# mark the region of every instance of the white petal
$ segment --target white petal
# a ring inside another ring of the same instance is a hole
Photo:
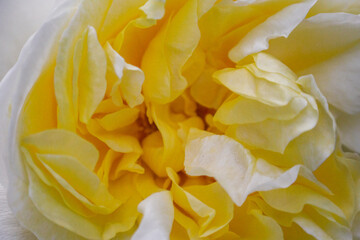
[[[348,113],[355,113],[360,112],[360,67],[360,46],[359,42],[360,38],[360,15],[355,15],[343,13],[327,13],[325,14],[319,14],[304,21],[291,33],[288,39],[279,39],[273,40],[270,44],[269,52],[287,65],[299,75],[313,74],[320,89],[330,103],[339,109]]]
[[[269,40],[280,37],[287,37],[300,22],[304,19],[307,14],[309,10],[314,4],[317,0],[307,0],[302,2],[290,5],[291,6],[286,7],[274,15],[270,17],[264,22],[259,25],[250,31],[229,53],[229,57],[233,62],[238,62],[247,56],[267,49],[269,45]]]
[[[241,206],[249,194],[258,191],[266,191],[281,188],[285,188],[293,184],[299,175],[303,176],[321,187],[326,191],[328,191],[326,187],[319,183],[313,175],[311,171],[301,165],[297,165],[286,171],[268,163],[262,159],[257,159],[246,149],[239,143],[231,138],[223,135],[206,135],[202,136],[193,129],[191,134],[200,136],[198,138],[188,137],[191,139],[186,146],[185,153],[185,170],[188,175],[195,176],[199,176],[204,175],[214,177],[230,196],[237,205]]]
[[[0,227],[1,225],[0,232],[0,236],[4,239],[9,239],[7,240],[15,239],[32,240],[36,240],[35,236],[30,232],[21,227],[11,212],[8,206],[5,189],[0,185]]]
[[[16,61],[21,49],[25,42],[40,26],[50,13],[56,0],[6,0],[4,1],[0,1],[0,54],[0,79],[2,79],[5,74]]]
[[[143,218],[141,222],[139,227],[133,236],[131,240],[145,240],[149,239],[164,240],[168,240],[170,236],[171,231],[174,218],[174,208],[170,191],[161,191],[163,192],[158,192],[151,195],[141,202],[138,206],[138,210],[143,214]]]

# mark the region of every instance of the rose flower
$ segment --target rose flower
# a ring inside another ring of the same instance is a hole
[[[62,2],[36,34],[26,43],[17,62],[0,83],[0,151],[8,179],[8,203],[19,223],[41,240],[56,239],[134,239],[223,239],[291,239],[346,240],[359,238],[360,216],[360,157],[354,152],[360,149],[358,118],[360,110],[359,71],[360,7],[353,2],[341,4],[330,0],[266,1],[224,0],[77,0]]]

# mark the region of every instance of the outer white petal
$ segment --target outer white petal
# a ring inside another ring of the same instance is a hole
[[[0,100],[1,104],[0,111],[0,131],[3,135],[0,139],[0,164],[3,164],[11,159],[10,153],[15,149],[16,138],[15,140],[17,120],[22,106],[28,93],[40,74],[43,68],[51,63],[51,59],[55,60],[55,53],[52,49],[56,49],[57,42],[60,37],[62,30],[70,17],[73,10],[68,2],[59,7],[56,14],[34,35],[28,41],[20,53],[19,60],[14,66],[6,75],[0,83]],[[7,186],[6,180],[1,177],[3,185]],[[0,176],[6,176],[6,173],[1,172]],[[1,166],[0,171],[6,170]]]
[[[25,42],[40,26],[52,10],[54,3],[60,0],[2,0],[0,3],[0,65],[0,79],[2,79],[6,73],[16,61],[21,49]]]
[[[168,240],[170,236],[171,231],[174,218],[174,208],[171,193],[168,191],[163,191],[152,194],[144,200],[138,205],[138,210],[143,214],[143,218],[137,230],[131,239],[134,240],[147,240],[151,239],[162,240]]]
[[[311,7],[315,4],[316,0],[306,0],[299,3],[293,4],[286,7],[274,15],[270,17],[264,22],[259,25],[250,31],[235,47],[230,50],[229,54],[229,58],[234,62],[238,62],[247,56],[267,49],[269,45],[269,40],[281,37],[287,37],[300,22],[304,19]]]
[[[0,176],[6,176],[6,169],[11,188],[8,189],[8,198],[9,206],[20,223],[26,228],[37,234],[38,239],[51,239],[51,234],[56,231],[60,239],[78,239],[75,235],[60,227],[50,222],[43,216],[38,211],[33,204],[28,195],[28,182],[23,164],[22,164],[18,147],[17,131],[18,119],[24,102],[29,91],[43,70],[47,66],[55,61],[56,51],[60,37],[65,27],[68,23],[75,11],[79,1],[69,0],[59,6],[51,17],[41,28],[25,45],[20,54],[18,61],[0,83],[0,130],[1,134],[0,143]],[[4,169],[4,162],[7,166]]]
[[[341,110],[352,114],[360,112],[360,42],[360,15],[356,15],[344,13],[326,13],[319,14],[304,21],[291,33],[288,39],[277,39],[272,41],[268,52],[278,58],[293,70],[299,75],[313,74],[320,89],[327,99],[329,103]]]
[[[15,217],[12,214],[8,206],[6,198],[6,192],[4,188],[0,185],[0,233],[1,239],[6,240],[20,239],[25,240],[36,240],[35,236],[26,230],[21,227],[16,221]]]

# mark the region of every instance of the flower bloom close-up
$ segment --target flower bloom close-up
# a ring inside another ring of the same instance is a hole
[[[0,148],[2,183],[7,190],[7,200],[12,213],[20,224],[40,240],[120,240],[124,239],[139,240],[282,240],[343,240],[360,239],[360,95],[360,2],[354,0],[87,0],[67,0],[59,2],[48,18],[24,45],[16,63],[0,82]]]

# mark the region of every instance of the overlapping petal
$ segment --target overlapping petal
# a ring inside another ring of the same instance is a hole
[[[357,89],[354,85],[356,72],[357,35],[350,32],[357,28],[357,15],[347,13],[315,14],[333,9],[340,9],[335,0],[326,8],[321,0],[277,1],[229,1],[117,0],[101,2],[86,0],[78,2],[69,2],[60,7],[57,15],[37,33],[24,50],[19,62],[0,85],[9,94],[0,98],[5,107],[0,108],[0,128],[10,140],[0,145],[2,157],[6,159],[11,173],[10,182],[13,187],[9,192],[10,205],[19,220],[41,239],[128,239],[132,234],[134,239],[352,239],[360,221],[358,156],[343,152],[339,146],[344,143],[356,150],[357,138],[351,127],[342,127],[338,143],[335,122],[323,92],[333,106],[337,107],[336,116],[340,126],[356,124],[355,118],[346,116],[340,111],[356,114]],[[286,46],[302,46],[301,39],[313,43],[310,36],[334,36],[333,42],[301,48],[298,52],[280,51]],[[345,83],[340,91],[350,93],[345,100],[333,95],[335,78],[343,78]],[[344,40],[328,30],[330,25],[344,33]],[[357,4],[341,8],[346,13]]]
[[[316,169],[334,150],[335,136],[335,124],[325,99],[317,88],[313,78],[309,76],[302,77],[297,80],[295,75],[282,63],[268,55],[261,53],[254,57],[255,63],[241,67],[221,70],[213,74],[216,79],[233,93],[219,108],[215,114],[214,120],[226,126],[226,134],[238,140],[249,148],[275,152],[281,154],[277,164],[289,167],[295,164],[304,164],[312,170]]]

